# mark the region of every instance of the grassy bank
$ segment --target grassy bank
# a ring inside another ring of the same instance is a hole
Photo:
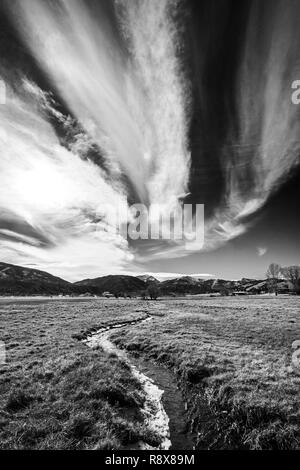
[[[107,355],[101,350],[91,350],[78,340],[88,330],[96,329],[105,324],[143,318],[145,309],[133,301],[127,310],[117,301],[88,301],[81,302],[66,301],[0,303],[0,339],[5,342],[7,354],[7,363],[0,366],[0,440],[2,449],[116,449],[133,444],[142,439],[150,444],[157,445],[157,437],[148,432],[143,423],[139,411],[144,401],[144,393],[126,364],[112,355]]]
[[[197,448],[228,449],[300,449],[300,434],[299,389],[300,379],[291,366],[292,342],[300,337],[299,318],[300,298],[258,298],[252,297],[240,299],[224,298],[216,299],[157,302],[155,309],[165,315],[161,318],[156,318],[151,322],[121,332],[115,331],[112,338],[118,345],[126,348],[132,352],[164,364],[175,372],[189,404],[189,417],[190,425],[197,434]]]

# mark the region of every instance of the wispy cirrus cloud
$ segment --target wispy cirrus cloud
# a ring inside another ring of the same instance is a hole
[[[189,153],[187,149],[188,117],[188,89],[176,50],[179,34],[170,16],[171,1],[167,0],[135,0],[129,1],[119,0],[115,2],[117,13],[128,51],[121,47],[108,25],[105,15],[96,14],[81,0],[62,0],[54,3],[29,0],[25,2],[17,1],[12,10],[15,16],[22,14],[23,23],[18,26],[33,53],[44,69],[79,122],[98,144],[107,160],[116,164],[127,176],[141,201],[149,203],[157,202],[174,205],[180,195],[186,192],[189,168]],[[172,2],[172,9],[176,8],[177,2]]]
[[[181,33],[173,14],[181,2],[168,0],[116,0],[113,4],[116,24],[113,28],[98,1],[96,11],[84,0],[58,0],[54,2],[35,0],[5,2],[21,36],[61,101],[73,116],[65,116],[55,105],[54,99],[32,81],[24,79],[20,91],[9,90],[7,104],[1,108],[1,149],[0,176],[1,258],[21,264],[32,262],[47,270],[73,278],[128,269],[128,264],[162,258],[185,256],[193,251],[212,250],[245,233],[253,222],[254,217],[299,162],[299,123],[296,110],[287,98],[286,89],[299,68],[288,66],[292,57],[297,65],[299,40],[292,41],[297,26],[291,6],[274,8],[266,34],[266,47],[256,48],[258,10],[254,7],[246,37],[246,46],[241,61],[236,91],[236,119],[222,149],[222,171],[225,184],[221,201],[205,224],[205,243],[183,241],[159,242],[144,251],[132,246],[118,233],[108,211],[103,210],[103,204],[116,205],[126,197],[147,203],[148,208],[158,203],[163,214],[179,207],[189,191],[190,154],[188,137],[191,114],[191,88],[180,53]],[[73,138],[59,138],[53,121]]]
[[[0,115],[0,124],[3,131],[0,140],[1,157],[0,162],[1,183],[0,188],[0,214],[1,226],[18,226],[19,231],[2,228],[0,232],[0,256],[3,261],[25,264],[33,262],[41,269],[45,269],[56,274],[64,274],[68,278],[75,278],[81,275],[82,266],[102,264],[102,269],[122,269],[122,265],[132,258],[126,240],[119,235],[109,213],[105,213],[105,205],[124,203],[124,194],[121,184],[117,181],[109,181],[104,171],[89,160],[83,158],[61,145],[53,129],[43,114],[40,99],[37,99],[36,87],[29,87],[26,82],[19,90],[18,94],[8,88],[6,102]]]
[[[180,205],[179,200],[187,190],[189,167],[189,153],[187,149],[189,86],[185,79],[177,53],[179,34],[170,15],[171,2],[167,0],[115,2],[116,14],[126,48],[121,47],[106,18],[96,14],[81,0],[62,0],[54,3],[29,0],[25,2],[16,2],[8,7],[17,26],[34,55],[69,108],[82,129],[68,146],[61,146],[48,122],[35,112],[39,106],[61,124],[68,125],[67,119],[53,105],[52,98],[32,82],[24,80],[23,89],[36,105],[30,107],[14,96],[6,108],[6,125],[14,150],[7,149],[3,164],[1,199],[4,207],[8,199],[12,202],[7,208],[15,217],[25,221],[42,237],[46,237],[49,249],[42,243],[37,247],[26,246],[26,257],[37,256],[38,251],[49,254],[54,258],[57,250],[62,246],[66,249],[58,251],[62,257],[70,250],[70,240],[89,237],[103,222],[94,223],[92,213],[98,219],[97,202],[115,204],[119,196],[120,184],[128,197],[134,193],[138,199],[149,205],[158,203],[162,211],[167,213]],[[81,158],[91,143],[97,145],[109,169],[110,177],[89,159]],[[120,260],[127,256],[132,257],[125,238],[113,236],[109,246],[122,245]],[[10,242],[4,241],[6,252],[17,239],[12,236]],[[111,270],[119,251],[111,256]],[[90,244],[100,243],[99,232]],[[124,175],[131,186],[122,186]],[[18,129],[12,125],[13,120],[18,122]],[[20,250],[22,238],[24,234],[18,240]],[[24,22],[17,21],[21,14]],[[176,8],[177,1],[171,7]]]

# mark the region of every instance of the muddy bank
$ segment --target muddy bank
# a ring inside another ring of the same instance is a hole
[[[134,376],[139,380],[145,393],[145,401],[143,409],[141,411],[147,426],[161,436],[161,443],[158,449],[193,449],[193,444],[192,437],[188,431],[186,421],[186,406],[173,374],[167,369],[152,362],[131,356],[126,351],[119,348],[109,339],[112,330],[117,329],[124,328],[137,323],[136,319],[135,321],[122,323],[104,327],[97,331],[90,333],[83,341],[90,347],[101,347],[107,352],[116,354],[120,358],[128,363]],[[150,447],[146,444],[141,442],[135,447],[145,449]],[[146,318],[138,320],[138,322],[144,322],[151,321],[151,315]]]
[[[137,365],[138,369],[141,371],[154,381],[157,386],[164,391],[162,398],[162,404],[169,418],[169,428],[171,444],[171,449],[178,450],[191,450],[194,448],[193,437],[189,431],[189,427],[187,423],[187,406],[184,400],[181,392],[177,385],[176,379],[173,373],[166,368],[151,361],[143,360],[141,357],[137,358],[130,357],[132,362]]]

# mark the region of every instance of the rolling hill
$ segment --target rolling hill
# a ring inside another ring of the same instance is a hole
[[[91,288],[95,290],[98,294],[105,292],[109,292],[113,294],[134,293],[138,293],[144,290],[146,286],[144,281],[138,278],[133,276],[123,275],[109,275],[93,279],[87,279],[74,283],[74,285],[82,288],[84,287],[88,292]]]
[[[38,270],[0,262],[0,295],[48,295],[67,294],[78,293],[81,291],[72,284],[58,277],[56,277],[46,272]]]
[[[0,295],[57,295],[61,294],[66,295],[81,295],[83,294],[100,295],[106,292],[119,296],[131,294],[140,295],[151,285],[155,284],[159,289],[161,295],[173,295],[198,294],[213,294],[220,293],[223,295],[234,294],[258,294],[268,292],[268,280],[249,279],[245,278],[240,280],[208,279],[198,279],[194,277],[188,276],[165,280],[161,282],[152,276],[146,275],[137,276],[137,277],[126,275],[110,275],[99,277],[92,279],[86,279],[72,283],[43,271],[0,262]],[[279,278],[277,284],[279,292],[286,293],[290,290],[287,282]]]
[[[153,276],[145,274],[143,275],[135,276],[139,279],[147,283],[158,283],[159,285],[160,281],[158,279]]]

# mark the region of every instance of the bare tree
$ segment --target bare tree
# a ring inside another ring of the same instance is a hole
[[[143,300],[147,300],[147,294],[146,290],[145,290],[141,292],[141,297]]]
[[[157,286],[153,284],[151,284],[148,288],[146,292],[146,293],[150,298],[152,300],[157,300],[157,299],[159,296],[160,292]]]
[[[282,268],[281,267],[279,264],[273,263],[268,267],[268,269],[266,275],[267,276],[270,287],[275,294],[276,295],[278,294],[277,285],[277,281],[281,273]]]
[[[285,278],[292,284],[294,291],[298,294],[300,294],[300,266],[290,266],[288,267],[282,268],[282,272]]]

